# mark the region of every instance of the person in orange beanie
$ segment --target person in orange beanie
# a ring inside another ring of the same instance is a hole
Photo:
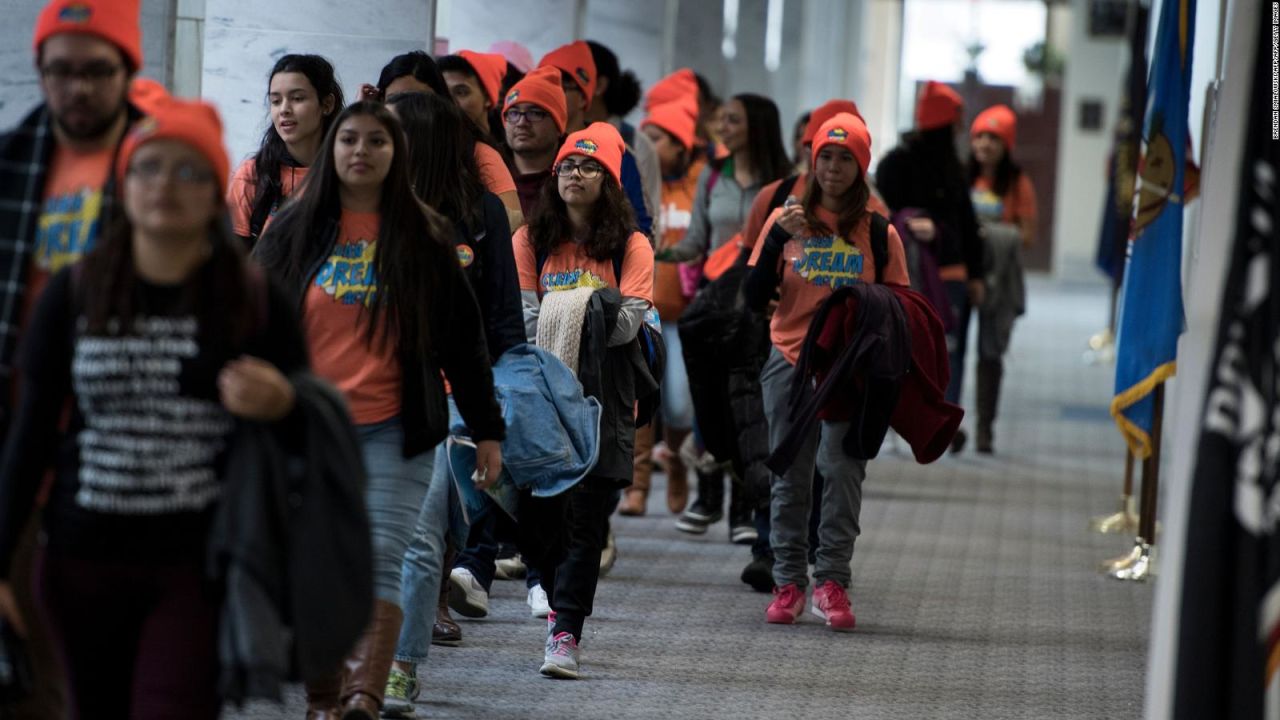
[[[597,122],[582,130],[569,135],[556,156],[555,165],[559,165],[570,155],[579,155],[597,161],[620,189],[622,185],[621,174],[622,158],[625,151],[625,144],[616,128],[606,122]]]
[[[553,50],[540,60],[538,68],[552,68],[559,71],[567,105],[566,131],[572,133],[586,128],[590,122],[589,115],[597,85],[598,71],[591,46],[586,41],[576,41]],[[650,211],[650,205],[657,202],[656,198],[646,201],[645,185],[636,154],[627,146],[624,151],[620,174],[620,178],[636,219],[637,226],[646,236],[653,231],[653,216]]]
[[[776,293],[779,300],[768,331],[772,347],[760,375],[771,450],[778,450],[799,419],[789,412],[791,388],[799,382],[796,366],[810,325],[818,311],[839,288],[870,283],[909,285],[904,249],[896,231],[868,211],[867,169],[871,154],[871,136],[861,119],[850,113],[839,113],[822,124],[813,136],[812,169],[799,202],[773,211],[748,263],[753,267],[742,288],[748,307],[762,313]],[[772,569],[774,598],[765,611],[767,623],[792,625],[805,609],[808,584],[809,529],[815,467],[824,477],[811,609],[834,631],[851,631],[856,623],[847,591],[851,581],[850,565],[859,531],[859,518],[867,461],[849,457],[842,448],[850,423],[822,420],[801,436],[803,445],[790,469],[771,478],[771,546],[776,559]],[[885,225],[886,245],[879,253],[871,241],[874,223]]]
[[[130,83],[142,61],[138,0],[51,0],[40,10],[32,38],[33,56],[42,99],[16,126],[0,134],[0,270],[8,280],[0,292],[0,373],[14,374],[19,344],[36,303],[51,275],[93,248],[117,211],[117,187],[110,174],[113,157],[128,127],[142,115],[129,99]],[[39,522],[30,523],[14,561],[13,589],[18,608],[31,620],[27,642],[35,684],[27,700],[3,707],[21,717],[65,717],[68,712],[63,677],[47,626],[38,621],[30,582]],[[0,393],[0,417],[12,418],[14,393]]]
[[[617,307],[618,318],[605,339],[605,363],[611,367],[631,350],[653,298],[654,253],[647,237],[637,231],[620,178],[624,144],[620,135],[609,123],[597,123],[568,137],[557,154],[555,181],[546,184],[529,225],[517,231],[513,243],[528,332],[544,348],[583,342],[577,331],[550,320],[551,305],[564,317],[574,290],[585,296],[601,290],[611,291],[602,301]],[[600,457],[590,472],[571,492],[547,498],[522,495],[519,511],[520,553],[530,569],[538,572],[553,615],[549,623],[540,673],[550,677],[571,679],[580,676],[579,647],[586,618],[592,614],[607,532],[607,520],[616,502],[615,489],[631,482],[635,436],[634,395],[620,384],[606,393],[598,382],[583,388],[602,403]]]
[[[597,70],[590,46],[584,41],[579,40],[559,47],[546,54],[538,63],[538,67],[554,67],[563,73],[563,88],[565,92],[569,115],[568,127],[572,129],[584,124],[581,119],[593,102],[597,77]]]
[[[51,37],[62,34],[82,34],[97,37],[115,46],[119,51],[130,74],[139,71],[143,61],[140,26],[139,22],[140,0],[55,0],[44,7],[37,18],[34,34],[34,48],[38,62],[43,59],[41,46]]]
[[[131,717],[142,708],[152,716],[214,720],[222,709],[218,685],[221,597],[208,592],[206,569],[214,510],[225,492],[221,459],[241,418],[274,429],[295,407],[296,391],[285,375],[306,370],[306,349],[290,301],[267,286],[226,226],[224,196],[229,166],[217,112],[205,103],[169,100],[132,128],[121,147],[117,177],[125,222],[112,224],[78,268],[62,268],[50,281],[32,316],[22,358],[23,388],[0,468],[0,497],[7,508],[27,509],[0,517],[0,615],[19,629],[38,619],[12,605],[13,554],[46,470],[52,469],[54,488],[44,515],[60,519],[49,526],[41,573],[43,611],[56,632],[77,717]],[[171,408],[192,421],[151,424],[158,407]],[[141,444],[149,451],[122,455],[120,449]],[[61,407],[71,408],[69,420],[59,420]],[[86,353],[105,362],[78,362]],[[121,376],[120,361],[136,369]]]
[[[664,77],[651,86],[645,98],[645,111],[651,111],[655,107],[677,101],[685,97],[698,98],[699,86],[694,71],[688,68],[682,68]]]
[[[952,350],[950,383],[946,393],[947,401],[957,405],[961,387],[969,310],[983,304],[986,292],[983,267],[983,246],[970,195],[970,184],[955,148],[955,136],[962,109],[961,97],[947,85],[931,80],[921,88],[915,113],[916,129],[904,135],[902,144],[885,155],[877,166],[876,185],[908,242],[912,242],[939,267],[936,280],[916,278],[925,287],[943,285],[937,292],[927,293],[948,332],[948,347]],[[961,430],[955,434],[952,449],[959,452],[968,438]]]
[[[1038,216],[1035,189],[1029,177],[1012,158],[1017,132],[1017,119],[1013,110],[1004,105],[996,105],[978,114],[970,128],[969,178],[971,185],[971,203],[982,226],[986,257],[992,259],[987,279],[990,290],[987,300],[978,310],[978,353],[976,394],[977,425],[975,443],[978,453],[994,453],[994,428],[1003,376],[1003,357],[1007,352],[1016,318],[1025,311],[1025,282],[1020,253],[1034,244],[1038,228]]]
[[[437,63],[454,101],[472,121],[487,135],[491,132],[490,111],[502,106],[501,85],[506,72],[507,62],[501,55],[462,50],[457,54],[439,58]]]
[[[560,71],[554,68],[537,68],[510,89],[504,101],[504,120],[506,139],[512,155],[511,173],[515,183],[524,218],[532,217],[543,186],[551,176],[551,171],[561,139],[564,135],[567,116],[565,97],[560,80]]]
[[[951,126],[959,121],[963,103],[959,95],[947,85],[936,81],[928,81],[922,89],[916,105],[915,116],[917,130],[924,131]]]
[[[682,283],[680,266],[661,262],[657,265],[654,285],[654,304],[662,324],[663,337],[668,350],[662,386],[663,434],[667,480],[667,507],[674,516],[685,511],[688,500],[688,474],[678,451],[691,431],[693,422],[692,401],[677,323],[692,297],[694,283]],[[697,113],[696,87],[692,93],[651,108],[641,127],[656,149],[663,178],[660,208],[661,235],[657,243],[658,251],[677,245],[684,238],[691,220],[699,177],[705,164],[705,156],[695,150]],[[648,487],[636,482],[627,492],[619,511],[623,515],[640,515],[648,496]],[[636,479],[641,482],[644,478],[637,469]]]

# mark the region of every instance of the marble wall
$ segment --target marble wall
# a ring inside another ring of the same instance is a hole
[[[283,3],[255,0],[206,0],[201,81],[201,95],[221,108],[226,128],[227,144],[234,164],[254,152],[268,123],[266,96],[269,70],[278,58],[287,53],[318,53],[328,58],[334,65],[348,102],[355,98],[360,84],[376,82],[382,66],[398,53],[426,49],[434,0],[380,0],[375,3],[354,4],[345,0],[295,0]],[[294,8],[297,12],[282,11],[282,5]]]
[[[0,16],[5,19],[0,25],[0,128],[8,128],[20,121],[41,99],[32,46],[33,30],[36,18],[44,3],[36,0],[0,0]],[[169,82],[173,50],[173,0],[143,0],[141,11],[144,65],[140,74],[165,82]]]
[[[473,0],[439,0],[440,9],[437,28],[438,37],[447,42],[450,53],[465,49],[484,52],[496,41],[509,40],[526,45],[536,62],[547,52],[574,39],[579,0],[487,0],[480,2]],[[599,0],[589,5],[623,5],[623,0]],[[634,3],[638,6],[649,3]]]

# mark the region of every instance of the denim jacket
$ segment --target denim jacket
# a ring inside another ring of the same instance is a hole
[[[545,497],[561,494],[586,477],[596,464],[600,450],[601,403],[593,397],[584,397],[581,384],[569,369],[549,352],[529,344],[520,344],[506,351],[493,367],[495,392],[508,428],[502,447],[504,482],[508,477],[519,488],[531,488],[534,496]],[[452,428],[453,434],[466,435],[466,428],[459,424]]]

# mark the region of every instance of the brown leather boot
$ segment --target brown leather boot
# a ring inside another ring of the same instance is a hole
[[[379,720],[386,686],[403,618],[401,609],[396,604],[376,599],[371,623],[345,662],[346,675],[341,695],[343,703],[342,720]]]
[[[652,423],[636,430],[634,449],[633,470],[633,484],[626,490],[623,500],[619,503],[618,512],[624,516],[641,516],[645,513],[653,469],[652,454],[655,438],[655,433]]]
[[[342,676],[340,671],[319,680],[306,683],[305,687],[307,703],[306,720],[337,720],[341,719],[340,694],[342,687]]]
[[[673,515],[678,515],[686,509],[688,502],[689,487],[688,483],[687,470],[680,455],[680,448],[690,431],[686,430],[673,430],[668,428],[664,432],[666,444],[670,452],[670,457],[667,462],[667,502],[669,510]]]
[[[460,627],[451,616],[448,601],[450,588],[449,575],[456,558],[456,553],[450,547],[445,553],[442,566],[442,578],[435,620],[432,630],[432,644],[450,647],[455,647],[461,644],[462,636]]]
[[[1002,361],[998,359],[994,360],[980,359],[978,365],[976,394],[978,421],[976,448],[979,453],[990,454],[994,452],[994,435],[993,428],[997,413],[1000,389],[1003,371]]]

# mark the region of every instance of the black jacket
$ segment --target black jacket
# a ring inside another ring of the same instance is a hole
[[[238,702],[249,697],[280,699],[280,683],[287,679],[315,680],[339,665],[364,630],[372,611],[373,592],[371,539],[364,497],[366,480],[359,442],[339,392],[308,373],[293,377],[298,405],[290,422],[294,443],[261,423],[240,422],[228,450],[224,493],[212,524],[208,547],[208,573],[225,588],[219,625],[220,690],[224,698]]]
[[[769,466],[778,476],[786,473],[819,419],[847,420],[851,423],[842,445],[845,455],[863,461],[877,456],[898,401],[902,381],[911,368],[911,338],[905,313],[892,288],[883,284],[858,284],[836,290],[820,307],[810,325],[796,365],[788,410],[793,426],[767,461]],[[815,375],[819,383],[816,388],[812,385]]]
[[[941,242],[938,259],[941,266],[963,263],[970,279],[983,279],[983,249],[977,221],[970,198],[970,189],[952,141],[950,129],[908,134],[903,144],[890,151],[877,166],[876,185],[891,212],[895,214],[906,208],[917,208],[926,212],[935,223],[940,225]]]
[[[634,468],[635,431],[638,424],[636,413],[637,404],[651,406],[659,391],[659,381],[650,371],[638,338],[619,346],[609,347],[607,342],[615,327],[622,298],[617,289],[607,288],[594,293],[588,302],[579,356],[579,376],[585,395],[596,397],[602,405],[599,459],[589,475],[592,479],[607,481],[621,488],[631,485]]]
[[[449,378],[455,401],[474,441],[505,439],[505,423],[494,395],[492,366],[486,341],[482,315],[471,287],[457,262],[445,262],[430,302],[432,336],[427,357],[423,357],[414,349],[401,346],[398,350],[402,374],[400,419],[404,432],[404,457],[413,457],[433,448],[446,438],[449,427],[448,398],[441,373]],[[336,244],[339,230],[337,220],[330,220],[324,235],[325,241],[314,256],[313,266],[293,288],[281,282],[300,312],[304,306],[308,286]],[[255,248],[255,254],[278,249],[271,242],[279,223],[274,223]]]
[[[455,220],[455,245],[467,278],[476,295],[485,324],[487,344],[491,359],[495,360],[507,350],[526,341],[524,330],[519,282],[511,239],[511,232],[505,207],[496,195],[486,191],[482,201],[483,227],[475,232],[468,231],[465,225]]]

